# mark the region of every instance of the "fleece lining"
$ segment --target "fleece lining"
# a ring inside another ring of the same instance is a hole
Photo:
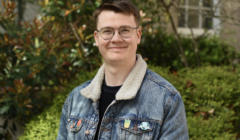
[[[145,61],[142,59],[141,55],[137,54],[137,60],[132,70],[124,82],[122,86],[119,90],[116,95],[116,100],[126,100],[133,99],[136,95],[141,85],[147,69],[147,65]],[[89,85],[81,90],[80,92],[84,97],[92,99],[96,103],[99,99],[101,95],[101,88],[104,77],[105,68],[105,64],[103,64],[98,71],[98,72],[94,78]]]

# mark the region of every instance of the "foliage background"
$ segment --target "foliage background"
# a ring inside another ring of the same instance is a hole
[[[102,61],[97,52],[96,47],[93,47],[93,40],[92,36],[93,24],[90,20],[88,20],[91,15],[89,11],[93,11],[98,4],[97,2],[92,4],[91,1],[86,2],[84,1],[49,1],[45,0],[39,2],[42,6],[41,11],[41,21],[37,17],[32,23],[24,22],[24,21],[17,23],[16,3],[10,1],[2,2],[3,8],[0,14],[0,25],[4,30],[0,35],[0,109],[0,114],[5,119],[4,123],[1,127],[6,131],[0,132],[0,138],[11,139],[10,131],[13,134],[16,130],[16,123],[8,124],[9,120],[18,119],[25,123],[36,114],[40,113],[46,105],[50,103],[54,96],[58,93],[61,88],[77,76],[82,71],[91,71],[101,65]]]
[[[237,96],[240,94],[240,90],[237,85],[240,81],[240,75],[239,71],[232,71],[230,67],[227,66],[223,67],[217,67],[207,66],[199,69],[181,70],[176,73],[170,73],[168,68],[149,66],[149,68],[163,77],[174,85],[180,92],[185,105],[190,139],[195,140],[199,139],[204,140],[216,139],[221,140],[232,140],[236,139],[236,134],[240,128],[235,124],[239,124],[240,107],[240,103]],[[41,114],[35,117],[26,125],[24,134],[20,138],[20,140],[41,139],[56,139],[59,127],[59,122],[61,115],[62,106],[67,96],[75,87],[88,80],[94,77],[97,71],[90,73],[85,73],[80,76],[65,88],[62,89],[54,100],[52,105]]]
[[[22,21],[21,12],[15,12],[20,3],[17,4],[8,0],[2,2],[3,8],[0,12],[0,27],[4,29],[4,32],[0,32],[0,116],[6,119],[1,127],[5,130],[0,133],[0,138],[11,139],[11,135],[15,133],[16,129],[15,123],[9,124],[10,120],[20,119],[23,124],[27,123],[26,128],[26,132],[23,137],[31,135],[35,137],[34,132],[39,133],[39,131],[28,132],[32,124],[39,120],[48,119],[57,130],[58,124],[56,119],[60,116],[52,116],[50,112],[57,112],[60,110],[45,110],[41,116],[35,117],[45,109],[53,106],[63,104],[63,100],[73,87],[71,84],[75,86],[91,78],[85,73],[93,71],[103,63],[97,49],[94,44],[93,35],[95,28],[93,23],[92,14],[96,7],[100,5],[101,0],[39,0],[41,7],[39,16],[32,22],[28,22]],[[162,26],[159,22],[165,23],[163,19],[168,18],[167,13],[156,6],[162,6],[155,1],[146,1],[141,3],[137,0],[132,0],[140,10],[141,16],[142,41],[138,48],[138,53],[140,53],[148,63],[157,66],[170,67],[161,72],[160,68],[151,67],[164,76],[164,72],[179,73],[176,83],[174,78],[167,79],[178,87],[184,99],[185,106],[192,106],[196,107],[187,109],[189,113],[188,116],[189,127],[193,129],[190,133],[191,138],[195,139],[206,130],[214,134],[205,134],[210,139],[222,136],[232,138],[236,133],[240,134],[239,129],[240,123],[235,117],[240,114],[237,109],[238,103],[235,99],[239,93],[234,84],[228,80],[238,81],[240,76],[229,75],[232,79],[219,74],[216,81],[212,81],[212,86],[201,88],[197,86],[204,85],[212,80],[213,70],[223,69],[225,73],[237,71],[238,66],[232,63],[239,55],[233,47],[216,37],[212,37],[206,36],[202,38],[196,38],[195,43],[198,43],[199,53],[198,57],[194,51],[193,39],[179,36],[190,68],[196,68],[187,73],[188,69],[183,62],[179,48],[178,40],[175,35],[171,35],[167,34]],[[222,79],[227,82],[220,86],[226,87],[225,92],[226,96],[222,95],[216,100],[207,96],[210,91],[215,95]],[[47,130],[50,126],[41,122],[39,123],[45,126],[40,129],[48,135],[53,131]],[[198,58],[202,66],[221,66],[221,68],[204,67],[202,71],[199,69]],[[194,82],[190,87],[185,87],[179,85],[186,85],[186,80]],[[214,107],[215,116],[208,113]],[[198,129],[194,129],[196,124],[203,125]],[[191,97],[193,93],[198,95],[196,99]],[[213,124],[218,124],[218,127],[210,128]],[[193,81],[201,77],[203,82],[199,81]],[[193,72],[200,73],[196,77]],[[205,72],[211,72],[204,77]],[[166,77],[173,77],[169,73]],[[23,7],[26,1],[22,1]],[[189,74],[185,78],[183,74]],[[204,108],[198,108],[201,104]],[[226,124],[226,126],[219,126],[222,124]],[[199,92],[207,94],[201,95]],[[223,113],[226,109],[228,113]],[[80,79],[76,81],[72,79]]]

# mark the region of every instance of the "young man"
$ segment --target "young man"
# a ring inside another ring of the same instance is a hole
[[[97,30],[94,33],[95,42],[105,62],[101,67],[95,77],[91,80],[77,87],[70,93],[63,106],[58,136],[57,140],[148,140],[188,140],[188,131],[184,106],[180,95],[176,89],[168,82],[160,76],[148,69],[147,65],[140,55],[136,54],[137,46],[141,40],[141,31],[139,28],[139,12],[135,6],[130,2],[126,0],[118,0],[120,1],[105,2],[95,11],[94,16]]]

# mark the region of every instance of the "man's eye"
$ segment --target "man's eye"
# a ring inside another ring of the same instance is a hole
[[[112,30],[103,30],[102,33],[104,34],[108,34],[112,33]]]
[[[126,33],[130,32],[130,29],[126,28],[125,28],[121,30],[121,33]]]

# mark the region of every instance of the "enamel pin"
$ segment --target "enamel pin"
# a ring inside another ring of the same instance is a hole
[[[136,122],[135,124],[134,129],[136,131],[138,131],[138,127]]]
[[[77,126],[80,126],[81,124],[81,120],[80,118],[77,124]]]
[[[124,128],[129,128],[131,121],[132,120],[127,119],[129,120],[125,120],[124,124]]]
[[[80,128],[81,123],[81,119],[79,119],[78,123],[77,121],[77,125],[76,129],[79,130]]]
[[[70,119],[68,119],[67,122],[68,123],[72,120]]]
[[[138,127],[142,130],[146,130],[150,129],[150,124],[147,122],[142,122],[140,126]]]
[[[71,124],[70,128],[73,128],[74,127],[74,123],[72,124]]]

